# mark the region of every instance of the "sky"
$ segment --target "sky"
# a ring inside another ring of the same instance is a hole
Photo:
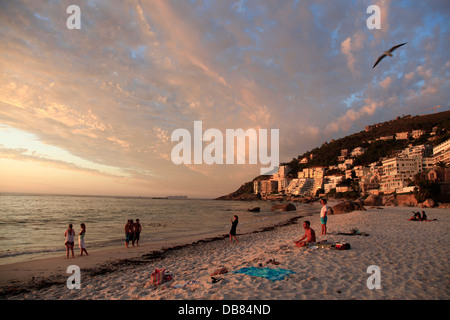
[[[194,123],[201,120],[203,132],[211,128],[226,141],[226,130],[279,130],[279,160],[283,163],[327,142],[364,130],[366,125],[387,121],[403,115],[422,115],[434,112],[433,106],[441,106],[438,111],[449,111],[450,33],[450,3],[445,0],[414,1],[390,0],[348,1],[301,1],[149,0],[35,1],[0,1],[0,151],[0,192],[143,196],[186,195],[190,197],[213,198],[230,193],[260,174],[262,157],[254,165],[248,160],[243,163],[174,163],[172,152],[181,140],[173,141],[172,134],[177,128],[192,133],[189,142],[194,151]],[[380,29],[369,29],[366,22],[374,13],[366,11],[371,4],[380,7]],[[71,4],[80,7],[80,29],[69,29],[67,24],[75,12],[66,10]],[[376,59],[392,45],[408,43],[380,62],[373,70]],[[196,145],[205,150],[210,142],[205,140]],[[275,144],[268,143],[269,151],[276,151]],[[237,147],[234,151],[245,155],[247,151]]]

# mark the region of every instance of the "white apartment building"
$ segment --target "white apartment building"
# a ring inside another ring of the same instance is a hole
[[[331,190],[335,188],[336,188],[337,184],[338,184],[342,181],[343,177],[342,175],[332,175],[328,176],[324,176],[324,192],[327,193]]]
[[[409,138],[410,134],[409,132],[400,132],[395,134],[397,135],[395,136],[396,140],[407,140]]]
[[[366,150],[367,149],[360,147],[358,147],[353,150],[352,149],[351,155],[352,157],[356,157],[362,155]]]
[[[427,132],[424,130],[414,130],[411,132],[411,136],[415,139],[421,138],[419,137],[423,135]]]
[[[441,162],[450,163],[450,139],[433,148],[433,156],[435,163]]]
[[[431,169],[434,164],[434,160],[431,158],[416,158],[394,157],[383,161],[383,169],[380,184],[380,190],[386,193],[390,193],[396,191],[396,189],[402,189],[407,186],[417,173]]]
[[[398,155],[400,157],[414,158],[421,157],[429,157],[433,153],[433,149],[431,145],[425,144],[424,145],[420,145],[416,146],[409,145],[409,147],[401,151]]]
[[[291,168],[288,166],[280,166],[276,174],[274,174],[270,180],[272,181],[276,181],[278,185],[278,192],[284,192],[289,184],[291,180],[287,178],[287,174],[290,172]]]
[[[298,173],[298,177],[299,179],[304,178],[323,178],[326,168],[324,167],[313,167],[311,168],[306,168],[302,170],[302,171]]]

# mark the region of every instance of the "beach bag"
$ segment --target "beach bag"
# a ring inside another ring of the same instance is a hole
[[[159,285],[164,282],[164,277],[165,269],[156,269],[152,272],[151,277],[151,283],[155,285]]]
[[[164,271],[164,275],[163,277],[164,281],[171,281],[173,278],[172,272],[168,271]]]
[[[338,250],[347,250],[351,248],[350,244],[348,243],[336,243],[335,248]]]

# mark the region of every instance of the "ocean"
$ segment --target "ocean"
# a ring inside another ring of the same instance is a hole
[[[218,236],[228,234],[231,224],[230,219],[235,215],[239,216],[239,226],[256,223],[266,220],[270,226],[270,221],[283,215],[287,216],[293,213],[271,212],[271,202],[224,201],[204,199],[164,199],[94,196],[42,195],[14,194],[0,194],[0,265],[54,256],[65,256],[64,234],[69,224],[73,224],[76,234],[81,230],[80,224],[85,222],[86,228],[85,242],[88,251],[105,248],[123,247],[125,238],[124,227],[128,219],[140,219],[142,230],[140,244],[159,243],[163,246],[168,240],[204,239],[207,234],[216,233]],[[250,212],[246,209],[260,206],[261,212]],[[296,211],[307,212],[309,207],[300,205]],[[74,250],[78,254],[78,244],[76,236]]]

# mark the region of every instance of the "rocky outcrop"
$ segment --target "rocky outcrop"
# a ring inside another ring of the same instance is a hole
[[[364,205],[369,206],[379,206],[383,205],[383,199],[381,196],[377,195],[371,194],[364,200]]]
[[[436,206],[437,206],[437,205],[434,200],[430,199],[426,199],[424,202],[419,205],[419,207],[424,208],[432,208]]]
[[[294,204],[290,203],[286,204],[276,204],[272,206],[271,211],[294,211],[296,210],[296,206]]]
[[[339,203],[332,207],[333,214],[341,214],[348,213],[353,211],[357,211],[359,210],[364,211],[366,210],[362,204],[358,202],[348,201],[343,202]]]

